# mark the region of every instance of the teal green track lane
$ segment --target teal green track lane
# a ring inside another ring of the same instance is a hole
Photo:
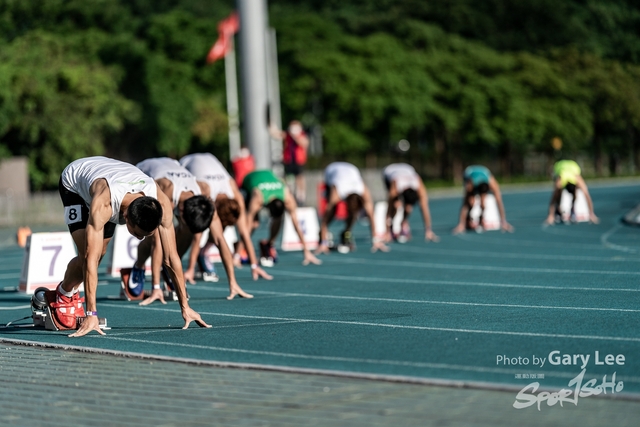
[[[359,223],[355,230],[357,251],[344,255],[336,253],[321,257],[324,265],[302,267],[300,252],[280,253],[280,261],[270,270],[275,280],[252,282],[248,267],[237,271],[238,283],[256,298],[227,301],[228,288],[221,268],[221,282],[189,285],[190,305],[214,328],[204,329],[192,324],[188,330],[181,330],[183,322],[176,302],[145,307],[118,299],[119,283],[101,270],[98,307],[112,329],[103,337],[96,334],[74,339],[65,334],[16,325],[0,329],[0,338],[208,363],[216,362],[286,370],[315,371],[423,382],[478,385],[517,390],[533,382],[550,389],[566,388],[584,369],[584,381],[595,378],[594,386],[605,382],[605,390],[640,396],[640,228],[622,226],[620,218],[640,201],[640,188],[635,186],[591,188],[600,225],[579,224],[542,227],[550,192],[508,192],[504,197],[508,220],[515,228],[514,234],[490,232],[452,236],[460,204],[459,197],[431,200],[434,230],[442,238],[438,244],[422,242],[419,212],[412,215],[413,240],[406,244],[392,244],[390,253],[370,253],[367,224]],[[29,315],[29,297],[11,290],[17,285],[23,253],[10,243],[0,247],[0,320],[0,324]],[[334,235],[339,235],[342,223],[332,224]],[[267,233],[264,223],[255,238]]]

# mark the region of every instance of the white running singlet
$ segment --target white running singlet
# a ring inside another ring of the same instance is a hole
[[[225,194],[229,199],[234,199],[234,193],[230,184],[231,176],[216,157],[209,153],[198,153],[185,156],[180,159],[180,164],[195,176],[197,180],[206,182],[210,188],[210,196],[214,201],[218,194]]]
[[[107,181],[110,190],[111,198],[112,215],[109,221],[118,224],[121,203],[127,193],[142,193],[146,196],[157,198],[157,185],[153,179],[146,175],[133,165],[120,161],[100,156],[77,159],[63,170],[61,177],[62,183],[65,188],[79,195],[90,208],[93,197],[90,193],[90,187],[95,180],[103,178]]]
[[[363,195],[365,186],[360,173],[357,167],[349,163],[343,162],[335,162],[330,164],[329,164],[325,170],[325,184],[328,188],[330,186],[335,186],[337,192],[340,199],[343,200],[351,194]]]
[[[420,187],[421,179],[415,170],[411,165],[404,163],[393,163],[384,168],[383,172],[383,176],[386,182],[390,183],[395,181],[397,193],[401,193],[409,188],[417,191]]]
[[[152,158],[144,160],[136,165],[142,172],[157,180],[158,179],[165,178],[172,182],[173,186],[172,200],[174,207],[178,206],[180,199],[181,193],[191,191],[196,196],[201,195],[201,190],[194,175],[193,175],[176,160],[166,157],[160,158]]]

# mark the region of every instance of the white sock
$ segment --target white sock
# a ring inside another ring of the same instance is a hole
[[[63,289],[61,284],[60,284],[57,289],[58,293],[65,296],[69,298],[73,297],[73,296],[77,291],[75,288],[72,292],[67,292]]]

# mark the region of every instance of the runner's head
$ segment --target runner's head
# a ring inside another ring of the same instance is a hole
[[[414,189],[409,188],[409,189],[404,190],[402,193],[402,197],[405,204],[406,205],[414,205],[418,200],[418,192]]]
[[[219,217],[221,221],[223,228],[234,225],[237,223],[240,213],[240,205],[236,200],[227,198],[221,198],[215,202],[216,209]]]
[[[126,220],[129,226],[130,231],[137,227],[145,234],[142,236],[135,236],[141,238],[152,233],[160,224],[163,213],[162,207],[159,201],[153,197],[143,196],[135,199],[131,202],[127,209]]]
[[[268,209],[270,213],[272,218],[280,218],[283,214],[285,210],[284,202],[282,200],[278,199],[272,199],[266,206]]]
[[[215,208],[210,198],[202,195],[200,195],[191,197],[185,201],[182,211],[182,217],[190,231],[194,234],[199,233],[208,228],[215,211]]]
[[[484,182],[486,183],[481,183],[476,186],[475,186],[473,190],[474,194],[485,194],[489,192],[489,187],[488,183]]]
[[[363,197],[357,194],[351,194],[345,199],[345,203],[347,208],[347,221],[350,225],[356,219],[359,212],[364,206],[364,201]]]

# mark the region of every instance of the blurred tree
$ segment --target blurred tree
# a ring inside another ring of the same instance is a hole
[[[574,49],[553,52],[554,58],[562,68],[562,72],[572,76],[572,80],[584,88],[582,99],[590,107],[593,133],[592,144],[595,169],[598,175],[603,174],[603,152],[607,152],[610,160],[609,169],[611,174],[615,174],[617,169],[617,159],[628,154],[625,149],[633,145],[629,129],[637,128],[640,121],[640,83],[637,78],[638,74],[638,66],[626,66],[614,61],[604,60],[592,54],[581,53]]]
[[[400,139],[418,140],[426,148],[411,154],[428,153],[438,159],[441,177],[458,177],[464,163],[482,156],[502,159],[504,173],[509,173],[525,154],[533,150],[551,153],[549,141],[558,136],[570,152],[591,149],[601,165],[608,153],[612,171],[625,156],[640,157],[638,114],[638,71],[640,6],[631,0],[569,0],[560,3],[547,0],[435,0],[427,2],[416,0],[270,0],[271,23],[277,28],[283,116],[322,125],[328,155],[361,159],[388,154]],[[56,160],[97,151],[132,162],[154,155],[180,156],[193,151],[210,151],[224,159],[228,158],[223,62],[205,66],[204,56],[217,37],[216,25],[236,4],[231,0],[52,0],[44,1],[0,0],[0,71],[0,155],[31,153],[34,188],[56,185],[51,178],[61,170]],[[96,141],[92,152],[67,130],[75,126]],[[76,123],[84,116],[85,129]],[[78,150],[68,148],[71,140]]]
[[[343,33],[337,25],[311,14],[297,14],[289,16],[284,12],[275,18],[280,27],[279,53],[281,61],[289,66],[281,68],[281,86],[284,115],[291,117],[301,117],[303,112],[311,113],[312,102],[321,102],[327,152],[334,155],[388,149],[390,141],[396,141],[407,136],[412,130],[422,128],[427,111],[434,106],[430,94],[436,87],[424,70],[426,58],[405,48],[399,40],[384,34],[374,34],[365,38],[353,37]]]
[[[71,161],[79,157],[105,153],[104,136],[121,130],[127,121],[134,122],[139,112],[134,103],[124,98],[118,91],[118,82],[121,76],[117,69],[107,67],[97,62],[89,62],[72,53],[71,43],[62,37],[33,30],[27,35],[17,38],[0,48],[0,146],[15,155],[25,155],[29,157],[32,186],[34,190],[56,186],[62,169]]]
[[[101,153],[133,162],[155,155],[182,156],[194,148],[213,151],[222,158],[227,155],[225,126],[220,126],[220,114],[224,115],[224,72],[222,63],[206,66],[204,60],[206,53],[217,37],[216,24],[233,6],[233,1],[165,0],[161,1],[131,0],[97,0],[90,2],[79,0],[53,0],[45,2],[31,2],[4,0],[0,2],[0,38],[11,45],[36,33],[63,42],[61,65],[71,56],[75,67],[107,69],[113,76],[113,92],[131,108],[126,121],[101,133]],[[42,181],[38,174],[53,175],[62,170],[56,166],[37,161],[32,171],[32,179],[37,187],[51,185],[49,181]],[[7,131],[14,143],[0,147],[0,154],[22,154],[12,148],[22,147],[20,138],[27,134]],[[50,127],[55,125],[53,118],[42,126],[41,143],[46,147],[54,132]],[[202,132],[204,111],[214,111],[218,114],[209,120],[209,124],[215,124],[215,131]],[[60,103],[66,94],[52,88],[48,93],[49,104]],[[97,95],[106,89],[105,85],[91,84]],[[9,118],[0,114],[0,131]],[[15,54],[14,49],[4,52],[7,58]],[[7,85],[5,92],[20,89]],[[97,81],[101,74],[86,77]],[[38,155],[35,150],[28,153]]]
[[[527,51],[535,53],[557,47],[573,46],[600,56],[638,64],[640,57],[640,5],[636,0],[567,0],[563,1],[545,0],[429,0],[271,0],[269,4],[302,7],[317,12],[338,23],[350,33],[362,35],[383,31],[395,35],[399,23],[412,19],[437,25],[449,33],[480,41],[500,51]]]

